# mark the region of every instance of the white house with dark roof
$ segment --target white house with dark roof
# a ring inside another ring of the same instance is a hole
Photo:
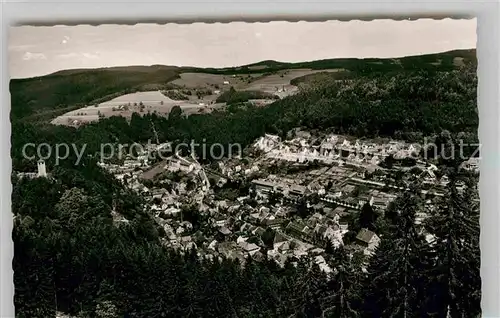
[[[253,243],[249,243],[246,241],[242,242],[241,242],[238,244],[244,252],[248,253],[248,255],[252,255],[259,251],[260,249],[261,248],[257,245]]]
[[[356,244],[364,248],[364,251],[365,255],[371,255],[375,250],[378,246],[380,242],[380,238],[373,232],[365,228],[362,228],[356,237]]]

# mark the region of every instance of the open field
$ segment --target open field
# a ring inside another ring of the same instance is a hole
[[[158,175],[165,172],[165,167],[167,164],[167,160],[161,160],[163,161],[157,163],[152,167],[148,170],[143,173],[142,174],[140,178],[143,180],[151,180],[155,178]]]
[[[336,72],[340,69],[315,70],[311,69],[292,69],[276,71],[271,74],[267,73],[259,73],[231,75],[214,74],[204,73],[182,73],[179,78],[170,83],[188,89],[209,89],[212,91],[224,91],[228,89],[232,86],[237,90],[244,90],[259,91],[277,95],[282,98],[295,93],[298,91],[297,87],[291,84],[290,81],[296,78],[320,72]],[[211,96],[204,96],[205,99],[210,100],[218,94],[214,94]]]
[[[134,112],[141,113],[155,112],[160,115],[167,115],[175,105],[179,105],[185,114],[199,113],[200,109],[211,111],[208,107],[192,101],[179,101],[173,100],[165,96],[160,91],[147,91],[123,95],[106,102],[95,105],[88,106],[68,112],[54,119],[51,123],[58,125],[77,125],[99,120],[99,113],[102,117],[121,116],[129,118]]]
[[[277,95],[282,98],[297,92],[298,88],[289,82],[295,78],[324,71],[326,70],[295,69],[291,70],[279,71],[274,74],[263,74],[237,75],[233,76],[203,73],[182,73],[179,78],[170,83],[192,92],[186,100],[175,100],[166,96],[159,91],[144,91],[121,95],[108,101],[93,105],[89,105],[63,114],[52,120],[51,124],[76,126],[99,120],[99,116],[104,118],[114,116],[122,116],[129,119],[134,112],[141,113],[151,113],[155,112],[160,115],[167,115],[176,104],[181,107],[186,115],[202,112],[208,112],[214,108],[223,108],[224,104],[213,104],[220,94],[232,86],[239,90],[259,91]],[[200,97],[196,96],[198,90],[204,90],[211,93]],[[267,104],[264,100],[258,104]]]
[[[226,86],[235,86],[244,83],[240,76],[236,77],[229,75],[224,75],[204,73],[190,73],[189,72],[180,74],[180,78],[176,79],[171,82],[172,84],[176,85],[190,89],[203,88],[210,88],[214,90],[222,89]],[[229,85],[223,83],[226,81],[229,82]]]
[[[260,76],[255,80],[250,83],[241,85],[236,87],[237,89],[259,91],[278,95],[281,98],[298,93],[298,87],[291,84],[290,81],[296,78],[320,72],[336,72],[340,69],[315,70],[309,69],[292,69],[290,70],[279,71],[273,74]]]

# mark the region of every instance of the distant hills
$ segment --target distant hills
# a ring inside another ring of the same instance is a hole
[[[159,90],[168,87],[173,80],[179,78],[180,74],[188,72],[228,75],[255,74],[272,74],[278,71],[290,69],[344,69],[349,71],[354,75],[363,75],[380,72],[394,72],[419,70],[423,69],[441,71],[451,70],[468,63],[476,63],[476,49],[458,50],[440,53],[386,59],[372,58],[361,59],[355,58],[343,58],[291,63],[268,60],[238,67],[218,68],[205,68],[158,65],[146,66],[130,66],[90,69],[74,69],[60,71],[44,76],[22,79],[14,79],[10,81],[11,105],[11,119],[18,119],[40,114],[53,113],[52,115],[85,105],[101,102],[123,94],[141,90]]]
[[[324,69],[341,68],[353,71],[365,68],[372,68],[375,70],[385,71],[399,69],[405,69],[409,70],[416,69],[429,68],[439,70],[448,70],[457,66],[458,59],[463,60],[464,63],[472,62],[476,62],[476,49],[468,49],[464,50],[456,50],[439,53],[403,57],[389,58],[338,58],[292,63],[269,60],[259,62],[239,67],[219,69],[207,68],[203,72],[226,73],[258,73],[264,70],[269,71],[274,71],[286,69],[308,68],[313,69]]]

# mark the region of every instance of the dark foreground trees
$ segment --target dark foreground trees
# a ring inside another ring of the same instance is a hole
[[[435,308],[436,313],[445,318],[448,314],[452,317],[477,317],[481,314],[480,303],[480,287],[481,282],[480,273],[479,220],[479,212],[477,192],[477,180],[473,177],[466,178],[466,183],[457,190],[457,184],[464,176],[452,174],[445,196],[439,201],[435,215],[428,220],[427,228],[433,236],[432,248],[436,256],[432,269],[427,274],[430,279],[429,302],[429,307]]]
[[[400,197],[392,208],[393,214],[386,221],[387,233],[380,233],[381,244],[369,261],[359,258],[355,248],[339,248],[325,258],[333,271],[327,275],[309,261],[301,260],[294,266],[290,261],[281,269],[273,261],[251,262],[242,267],[239,262],[227,259],[200,260],[194,250],[183,255],[166,249],[159,244],[158,229],[140,209],[141,199],[121,188],[103,173],[60,169],[56,174],[57,179],[14,180],[13,203],[15,218],[13,236],[15,251],[13,262],[15,274],[15,304],[18,317],[53,317],[56,310],[84,317],[300,317],[447,317],[476,317],[480,312],[480,293],[477,192],[474,188],[475,181],[465,176],[465,187],[457,189],[455,179],[451,179],[447,195],[436,202],[437,209],[424,227],[415,225],[415,215],[423,206],[416,189]],[[119,225],[113,223],[110,213],[113,207],[118,211],[136,211],[127,215],[131,223]],[[46,189],[44,200],[35,195],[40,188]],[[433,240],[423,239],[426,231],[434,236]]]
[[[420,297],[425,294],[425,272],[428,259],[426,243],[420,229],[415,223],[416,212],[421,209],[422,203],[418,189],[414,188],[404,194],[396,203],[394,209],[398,215],[389,232],[384,236],[380,245],[368,266],[368,275],[366,279],[368,290],[364,303],[365,312],[369,313],[371,317],[410,317],[421,316],[421,310]]]

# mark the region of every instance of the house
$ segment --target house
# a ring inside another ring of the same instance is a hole
[[[299,238],[302,238],[308,235],[310,231],[306,224],[305,224],[301,221],[292,221],[287,225],[286,230],[289,234]]]
[[[254,180],[253,179],[252,184],[254,188],[257,192],[261,192],[268,193],[274,191],[275,185],[274,183],[267,181],[259,179],[260,180]]]
[[[238,245],[241,247],[244,252],[248,253],[248,255],[252,255],[259,251],[260,249],[261,248],[257,245],[253,243],[249,243],[245,241],[244,242],[240,242]]]
[[[322,214],[316,213],[315,214],[311,216],[307,219],[306,224],[310,227],[314,228],[318,222],[322,220],[323,218]]]
[[[261,212],[260,212],[258,217],[257,220],[259,222],[262,224],[265,224],[265,221],[268,219],[275,219],[274,216],[271,215],[270,212],[263,211]]]
[[[478,172],[479,171],[479,167],[480,159],[476,157],[470,157],[468,160],[463,162],[460,167],[467,170],[472,171]]]
[[[371,204],[374,208],[383,209],[387,208],[391,200],[391,197],[383,195],[381,194],[383,193],[374,193],[374,195],[371,199]]]
[[[260,250],[256,252],[251,255],[253,260],[257,262],[263,262],[266,258],[266,257]]]
[[[177,208],[173,207],[171,207],[165,210],[164,211],[165,214],[169,216],[175,216],[181,213],[181,210]]]
[[[327,216],[333,219],[337,215],[341,217],[348,215],[350,213],[348,213],[346,208],[341,206],[337,206],[332,212],[332,213]]]
[[[436,176],[433,169],[430,169],[430,167],[424,171],[421,176],[423,178],[423,182],[426,183],[434,184],[436,181]]]
[[[372,202],[371,198],[372,199],[371,195],[368,193],[363,193],[358,196],[359,203],[359,206],[363,206],[364,204],[369,203],[371,206],[373,202]]]
[[[275,217],[278,218],[285,218],[287,217],[289,212],[287,208],[286,210],[285,208],[281,206],[277,208],[276,208],[274,212]]]
[[[249,221],[254,222],[258,222],[260,218],[261,214],[258,212],[254,212],[256,213],[250,213],[249,216]]]
[[[314,260],[315,264],[316,264],[319,266],[320,270],[324,271],[326,273],[330,273],[333,271],[327,264],[323,256],[319,255],[317,256],[315,256]]]
[[[354,185],[350,184],[346,184],[342,189],[343,190],[341,190],[344,195],[348,195],[354,191],[356,187]]]
[[[38,177],[47,177],[47,175],[45,161],[41,159],[37,162],[38,173]]]
[[[323,211],[324,207],[324,204],[320,202],[320,203],[313,205],[313,209],[316,211],[320,211],[319,212]]]
[[[285,220],[280,218],[277,218],[273,219],[267,219],[265,222],[267,226],[273,229],[279,229],[283,223],[284,221]]]
[[[220,241],[227,241],[229,236],[233,233],[227,228],[228,227],[222,226],[218,231],[216,238]]]
[[[265,230],[261,227],[257,227],[256,229],[252,231],[252,234],[256,235],[260,237],[264,234]]]
[[[248,237],[244,237],[240,235],[240,237],[239,235],[236,241],[236,243],[239,243],[237,244],[244,242],[248,240]]]
[[[329,218],[333,218],[335,216],[334,209],[333,209],[330,207],[325,207],[323,210],[325,216]]]
[[[232,259],[237,259],[241,262],[244,263],[245,259],[244,255],[238,247],[238,246],[239,245],[234,242],[229,241],[229,242],[218,243],[218,251],[220,254]]]
[[[285,242],[279,246],[278,245],[277,250],[278,252],[283,254],[286,253],[291,250],[290,242],[288,241]]]
[[[270,208],[269,208],[265,206],[261,206],[258,210],[261,215],[268,215],[270,211]]]
[[[180,238],[180,242],[179,242],[184,250],[186,251],[191,249],[193,248],[197,248],[196,244],[193,242],[191,236],[184,236]]]
[[[177,237],[173,231],[171,230],[166,230],[166,236],[171,244],[176,244],[177,242]]]
[[[341,233],[345,233],[348,232],[348,222],[346,221],[340,221],[339,224],[340,229]]]
[[[449,177],[447,175],[443,175],[440,179],[439,181],[441,185],[442,186],[446,186],[450,181],[449,182]]]
[[[314,229],[314,233],[321,236],[322,238],[330,240],[332,243],[337,241],[341,241],[340,232],[339,233],[340,228],[339,225],[334,224],[332,225],[322,225],[318,224]],[[337,242],[336,245],[338,245]]]
[[[218,242],[216,241],[218,240],[214,240],[208,245],[208,249],[215,250],[216,250]]]
[[[179,156],[174,156],[167,158],[166,161],[165,169],[172,172],[179,171],[186,172],[184,173],[189,173],[199,168],[197,164]]]
[[[319,248],[315,248],[311,250],[310,251],[311,255],[320,255],[324,253],[325,251],[325,249]]]
[[[214,219],[215,225],[221,227],[225,225],[227,221],[225,216],[219,215],[221,216],[218,216]]]
[[[290,238],[280,231],[277,231],[274,238],[273,245],[273,249],[276,250],[282,245],[286,242],[287,242],[292,238]]]
[[[240,227],[239,231],[242,232],[250,231],[250,230],[252,226],[250,223],[245,223]]]
[[[309,255],[309,251],[306,249],[300,244],[295,245],[296,244],[294,241],[293,252],[293,256],[298,259],[299,259],[303,257],[307,257]]]
[[[356,244],[364,248],[364,250],[365,254],[369,255],[373,253],[378,246],[380,242],[380,238],[373,232],[365,228],[362,228],[356,237]]]
[[[288,192],[289,196],[295,198],[299,198],[303,196],[306,192],[306,188],[305,186],[297,185],[291,185]]]
[[[268,256],[269,258],[274,260],[280,267],[283,267],[285,264],[289,256],[285,254],[279,253],[275,251],[271,250],[268,251]]]

